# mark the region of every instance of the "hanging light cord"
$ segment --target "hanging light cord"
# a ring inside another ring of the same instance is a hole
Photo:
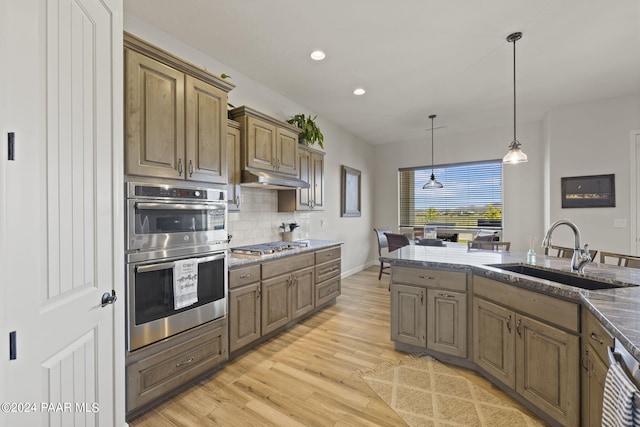
[[[432,124],[431,130],[432,136],[431,140],[432,139],[431,143],[432,147],[432,178],[434,175],[434,137],[433,139],[434,131],[434,123],[433,121],[435,117],[435,115],[431,115],[430,117]]]
[[[513,39],[513,74],[514,78],[513,82],[514,88],[514,119],[513,117],[514,123],[514,127],[513,125],[514,133],[514,139],[513,137],[514,142],[518,142],[516,140],[516,43],[517,39]]]

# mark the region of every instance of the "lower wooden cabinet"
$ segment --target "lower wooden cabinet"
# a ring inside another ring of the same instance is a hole
[[[474,279],[473,320],[473,357],[475,364],[497,380],[503,383],[563,426],[580,426],[579,362],[578,305],[483,278]],[[532,318],[538,305],[557,315],[548,317],[549,323]],[[555,321],[570,326],[568,331],[554,324]],[[501,300],[500,303],[482,298],[477,294]]]
[[[294,255],[244,267],[233,268],[229,270],[229,352],[236,352],[281,329],[289,323],[312,313],[340,295],[340,246]]]
[[[226,318],[207,323],[158,343],[149,346],[131,353],[127,357],[126,375],[127,379],[127,414],[129,418],[135,415],[158,399],[193,380],[204,373],[213,369],[228,359],[227,342],[227,329]]]
[[[391,339],[397,342],[423,348],[463,358],[467,357],[467,293],[467,273],[392,266],[391,297]]]
[[[583,308],[582,350],[581,372],[582,386],[582,426],[589,427],[601,426],[604,385],[609,365],[608,353],[610,347],[614,347],[614,339],[602,326],[592,313]]]

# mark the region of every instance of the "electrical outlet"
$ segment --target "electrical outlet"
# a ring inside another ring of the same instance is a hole
[[[627,226],[627,220],[623,218],[622,219],[618,218],[619,219],[614,219],[614,227],[617,228],[626,228]]]

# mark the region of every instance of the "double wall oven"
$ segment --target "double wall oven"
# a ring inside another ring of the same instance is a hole
[[[126,190],[126,262],[127,304],[127,347],[130,352],[209,321],[226,316],[227,274],[227,252],[228,240],[226,191],[222,188],[207,188],[178,184],[165,185],[156,183],[128,182]]]

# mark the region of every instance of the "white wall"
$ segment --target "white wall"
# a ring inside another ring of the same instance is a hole
[[[248,189],[242,193],[243,212],[230,214],[230,233],[234,235],[232,246],[266,242],[281,238],[276,227],[283,221],[297,221],[302,227],[294,232],[296,237],[343,241],[342,267],[344,276],[359,271],[371,260],[367,251],[361,249],[368,247],[372,238],[373,192],[371,184],[373,153],[370,146],[332,123],[319,116],[318,123],[325,137],[325,187],[326,209],[321,212],[286,214],[277,213],[277,191]],[[316,114],[247,77],[242,73],[198,51],[138,19],[129,15],[124,15],[124,30],[137,36],[179,57],[218,75],[227,73],[236,87],[229,94],[229,102],[236,106],[246,105],[281,120],[285,120],[297,113]],[[341,164],[362,171],[362,216],[358,218],[340,218],[340,180]]]
[[[517,137],[529,159],[528,163],[517,165],[506,165],[503,169],[503,181],[504,203],[503,211],[504,223],[503,240],[512,242],[512,250],[528,250],[529,236],[537,236],[539,243],[543,234],[543,207],[541,202],[543,194],[543,131],[542,122],[519,124]],[[376,173],[374,183],[378,195],[373,225],[394,228],[399,224],[398,205],[398,167],[431,165],[430,136],[425,135],[425,140],[403,143],[389,144],[376,147]],[[513,128],[494,128],[458,134],[438,135],[438,130],[434,132],[435,152],[435,164],[442,164],[497,159],[501,159],[506,152],[513,137]],[[376,254],[378,246],[372,245],[370,251]],[[446,123],[446,117],[442,117],[441,123]]]
[[[637,221],[630,217],[630,131],[640,129],[640,95],[627,96],[552,108],[547,116],[549,132],[550,165],[549,186],[548,190],[551,222],[560,219],[570,219],[580,228],[583,243],[589,242],[593,249],[629,254],[634,253],[630,236],[630,221]],[[616,207],[608,208],[596,208],[562,209],[561,204],[561,177],[608,174],[615,174]],[[568,228],[563,226],[554,234],[553,243],[565,246],[573,246],[573,236]],[[626,227],[620,228],[614,227],[614,219],[626,220]]]

